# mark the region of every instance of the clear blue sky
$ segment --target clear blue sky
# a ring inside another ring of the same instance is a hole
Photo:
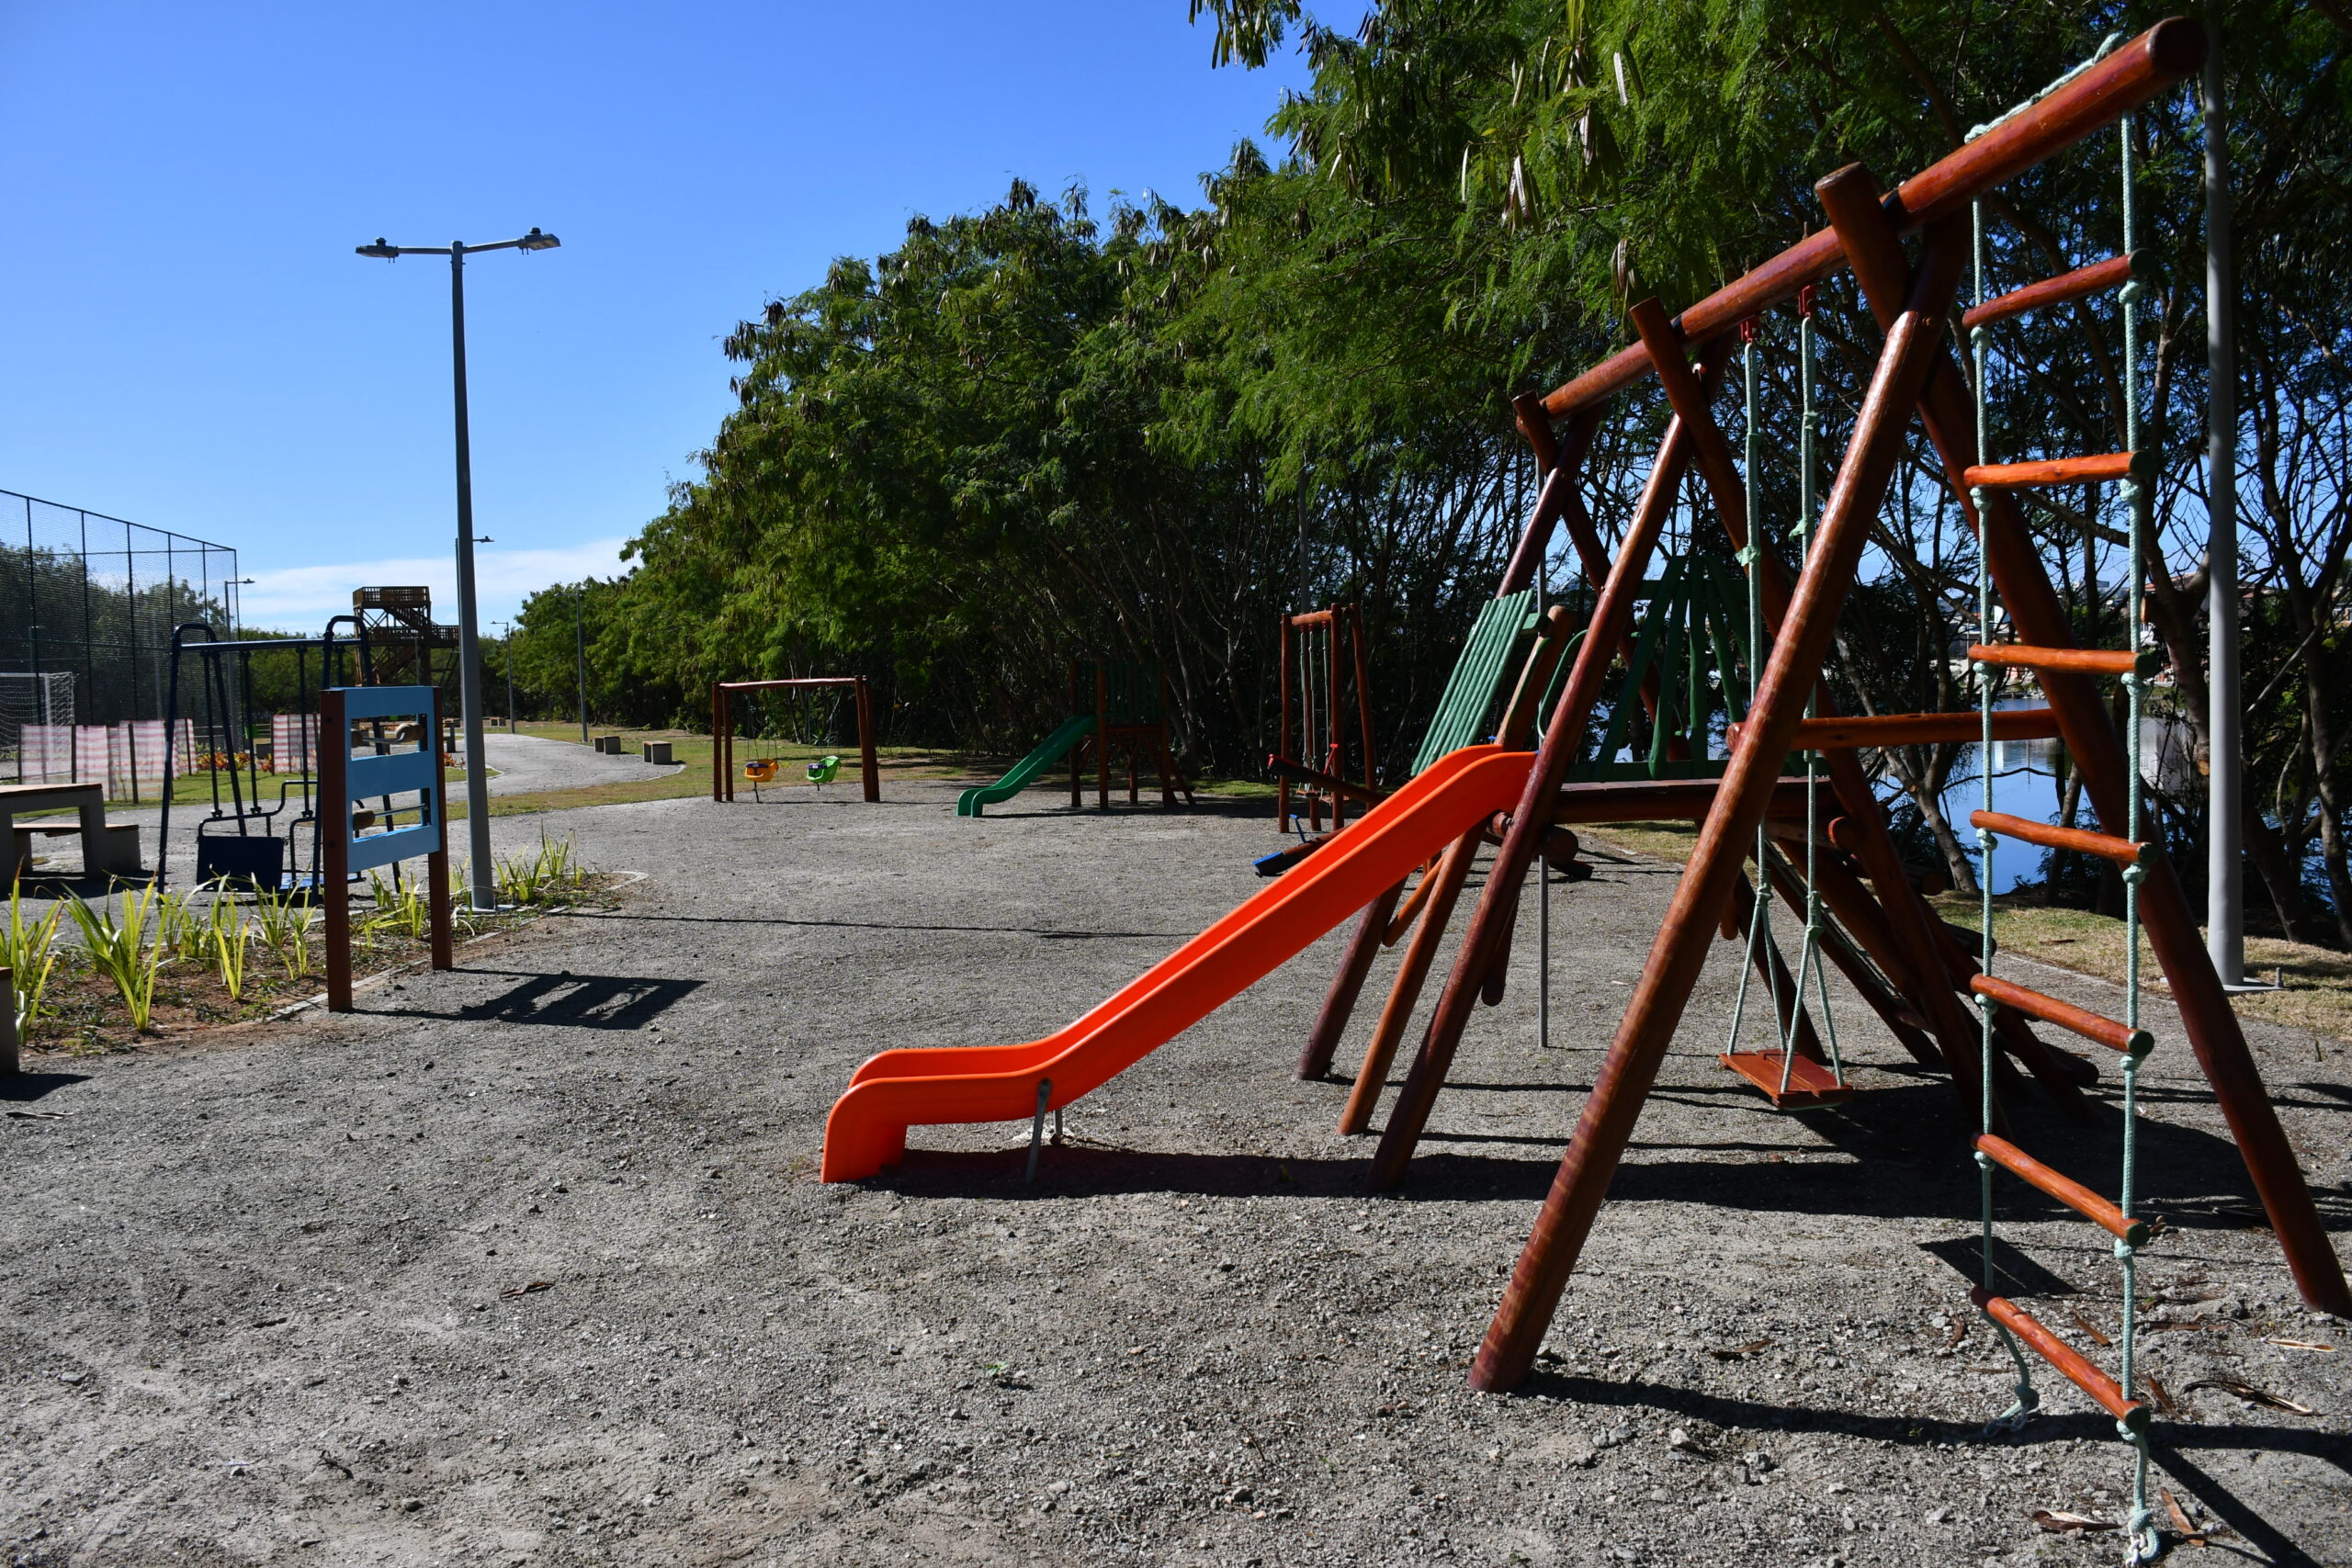
[[[1187,26],[1185,0],[1033,0],[989,5],[668,4],[44,4],[0,0],[0,158],[10,234],[0,265],[0,486],[231,544],[243,551],[248,623],[312,628],[361,582],[426,581],[447,592],[452,495],[446,261],[363,261],[351,248],[379,234],[413,245],[507,239],[536,224],[561,236],[559,252],[484,256],[467,269],[477,505],[487,619],[545,582],[614,569],[614,548],[654,513],[729,403],[718,341],[739,319],[817,280],[831,257],[891,248],[912,213],[941,216],[991,202],[1017,174],[1051,193],[1083,179],[1101,209],[1114,189],[1197,202],[1198,183],[1305,73],[1295,54],[1263,73],[1210,69],[1208,28]]]

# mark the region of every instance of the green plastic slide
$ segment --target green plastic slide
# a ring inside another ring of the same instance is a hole
[[[1044,770],[1057,761],[1093,730],[1095,720],[1093,715],[1080,715],[1069,718],[994,784],[968,788],[960,795],[957,806],[958,816],[982,817],[985,805],[999,804],[1014,796]]]

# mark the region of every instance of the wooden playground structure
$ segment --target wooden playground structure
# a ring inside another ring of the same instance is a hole
[[[1327,805],[1334,831],[1344,826],[1348,797],[1346,754],[1346,691],[1351,683],[1354,694],[1363,798],[1375,798],[1377,764],[1361,608],[1348,604],[1283,617],[1279,639],[1280,692],[1278,749],[1268,761],[1277,776],[1277,825],[1287,831],[1295,810],[1292,797],[1295,786],[1303,794],[1308,832],[1321,832]]]
[[[1770,649],[1702,810],[1699,840],[1470,1376],[1474,1388],[1507,1391],[1527,1377],[1717,933],[1732,934],[1774,894],[1807,914],[1809,952],[1829,906],[1859,964],[1848,972],[1912,1055],[1944,1070],[1973,1122],[1987,1238],[1982,1281],[1971,1296],[2016,1360],[2016,1399],[2002,1420],[2019,1424],[2039,1404],[2027,1352],[2083,1390],[2138,1452],[2128,1556],[2143,1562],[2158,1550],[2145,1489],[2147,1404],[2133,1383],[2134,1261],[2151,1229],[2132,1209],[2137,1070],[2155,1042],[2140,1021],[2139,942],[2143,931],[2305,1302],[2332,1314],[2352,1313],[2352,1297],[2173,869],[2145,823],[2138,740],[2142,696],[2161,659],[2137,643],[2156,453],[2139,449],[2130,112],[2199,68],[2206,41],[2196,23],[2175,18],[2099,55],[1891,193],[1852,165],[1816,185],[1828,226],[1672,318],[1656,299],[1632,307],[1638,341],[1544,397],[1517,400],[1518,423],[1544,473],[1541,493],[1502,589],[1510,592],[1564,521],[1599,592],[1588,629],[1373,1165],[1375,1189],[1400,1180],[1475,1005],[1498,997],[1521,888],[1583,752],[1603,672],[1634,622],[1634,595],[1686,470],[1695,468],[1730,547],[1745,564]],[[1921,421],[1980,547],[1978,643],[1967,649],[1984,701],[1977,712],[1839,716],[1822,677],[1840,613],[1914,416]],[[1856,750],[1932,739],[1980,742],[2028,737],[2063,739],[2101,826],[2098,832],[2048,826],[1993,811],[1988,764],[1984,808],[1971,815],[1984,868],[1981,966],[1908,880]],[[1809,471],[1795,579],[1758,535],[1754,366],[1758,318],[1793,301],[1802,352],[1809,355],[1816,282],[1850,268],[1883,343],[1826,505],[1813,513]],[[2127,449],[2001,463],[1981,446],[1995,324],[2013,315],[2120,289]],[[1991,861],[2001,840],[2089,853],[2123,868],[2132,971],[2124,1018],[2106,1018],[1996,976]],[[1991,1245],[1995,1170],[2007,1171],[2110,1235],[2124,1280],[2120,1369],[2111,1376],[1996,1292]],[[2114,256],[1990,299],[1984,260],[1987,192],[2122,120],[2126,228]],[[2120,484],[2131,513],[2131,648],[2078,648],[2018,502],[2024,492],[2087,482]],[[2089,1065],[2040,1043],[2028,1021],[2063,1030],[2114,1056],[2120,1075],[2126,1154],[2115,1198],[2060,1174],[2012,1142],[2002,1095],[2016,1084],[2013,1058],[2077,1113]],[[1655,375],[1673,412],[1635,515],[1613,557],[1601,552],[1576,486],[1611,395]],[[1391,933],[1401,884],[1364,910],[1300,1071],[1323,1072],[1378,940]],[[1724,1058],[1768,1091],[1809,1089],[1815,1102],[1843,1084],[1811,1062],[1785,1015],[1780,1049]],[[1744,341],[1749,380],[1744,466],[1713,408],[1736,339]],[[1449,913],[1468,839],[1414,894],[1428,900],[1402,986],[1429,931]],[[1962,320],[1973,362],[1965,374],[1944,333],[1973,259],[1976,299]],[[1821,831],[1782,812],[1792,754],[1804,758],[1804,809],[1833,814]],[[2009,671],[2031,678],[2047,705],[1995,713],[1993,694]],[[2108,682],[2124,687],[2124,736],[2108,709]]]
[[[711,689],[713,750],[712,796],[714,802],[729,802],[735,798],[735,739],[732,698],[738,694],[775,691],[805,691],[825,689],[853,690],[864,798],[868,803],[880,801],[878,765],[869,689],[865,676],[804,678],[713,682]]]
[[[2141,446],[2131,113],[2198,72],[2207,47],[2199,26],[2176,17],[2101,51],[1891,192],[1855,164],[1816,183],[1826,226],[1680,312],[1644,299],[1629,311],[1639,340],[1515,413],[1544,476],[1531,515],[1408,780],[1389,795],[1332,778],[1373,807],[1321,849],[1102,1005],[1050,1037],[1021,1045],[885,1051],[860,1067],[827,1124],[824,1179],[858,1179],[900,1156],[911,1123],[1035,1118],[1081,1097],[1352,915],[1357,922],[1297,1072],[1326,1074],[1378,949],[1411,934],[1341,1124],[1362,1131],[1482,845],[1494,857],[1370,1167],[1374,1190],[1401,1182],[1475,1009],[1500,1000],[1529,869],[1573,852],[1574,824],[1679,818],[1700,825],[1696,844],[1469,1377],[1475,1389],[1506,1392],[1527,1378],[1715,940],[1748,945],[1725,1065],[1784,1108],[1848,1097],[1823,964],[1838,966],[1910,1056],[1945,1077],[1973,1134],[1986,1243],[1973,1302],[2015,1363],[2014,1425],[2040,1404],[2030,1353],[2107,1412],[2135,1453],[2128,1557],[2143,1562],[2159,1549],[2146,1488],[2150,1409],[2135,1381],[2136,1258],[2153,1229],[2133,1209],[2139,1070],[2156,1041],[2142,1021],[2141,936],[2158,965],[2303,1300],[2316,1310],[2352,1316],[2352,1294],[2142,795],[2141,708],[2160,657],[2139,642],[2156,453]],[[1917,417],[1979,548],[1973,712],[1841,716],[1824,675],[1845,603]],[[1981,936],[1945,923],[1914,882],[1857,752],[1892,745],[2062,739],[2100,829],[2060,829],[1994,811],[1989,765],[1974,828],[1984,891]],[[2112,290],[2122,321],[2123,451],[2000,462],[1985,447],[1984,390],[2001,320]],[[2097,856],[2120,868],[2131,969],[2122,1018],[2103,1017],[1999,976],[1992,858],[2002,840]],[[2112,1238],[2122,1302],[2116,1371],[2098,1367],[1995,1289],[1995,1172],[2026,1183]],[[2120,121],[2126,198],[2116,255],[1993,296],[1984,260],[1990,192]],[[2035,489],[2114,483],[2130,513],[2130,647],[2080,648],[2018,500]],[[2038,1037],[2035,1024],[2061,1030],[2114,1061],[2124,1155],[2114,1197],[2060,1173],[2018,1145],[2007,1109],[2032,1077],[2063,1112],[2087,1122],[2098,1066]],[[1622,539],[1605,548],[1578,490],[1611,396],[1655,375],[1672,413]],[[1770,314],[1792,305],[1805,418],[1792,435],[1802,476],[1791,567],[1761,509],[1757,356]],[[1817,283],[1848,270],[1869,313],[1838,334],[1876,353],[1845,449],[1817,452],[1812,372]],[[1528,595],[1555,530],[1564,525],[1596,592],[1588,624],[1573,637],[1560,609],[1531,618]],[[1693,471],[1723,538],[1647,577]],[[1744,655],[1729,645],[1722,593],[1697,583],[1702,553],[1739,563],[1749,628]],[[1751,967],[1770,996],[1769,1048],[1738,1049]],[[1713,406],[1737,351],[1746,388],[1739,453]],[[1962,321],[1974,374],[1964,373],[1946,336],[1973,260],[1975,300]],[[1656,654],[1679,629],[1685,649],[1716,644],[1712,681]],[[2043,705],[1996,711],[2003,683],[2030,678]],[[1636,708],[1647,716],[1647,758],[1617,760]],[[1781,907],[1804,937],[1792,964],[1770,937]],[[1513,661],[1524,662],[1490,743],[1483,729]],[[1816,509],[1815,467],[1836,472]]]
[[[1072,715],[1091,712],[1094,726],[1069,748],[1070,807],[1080,807],[1082,757],[1090,752],[1094,761],[1098,809],[1108,809],[1114,750],[1125,753],[1127,803],[1139,804],[1140,766],[1148,755],[1158,775],[1162,806],[1173,807],[1178,791],[1191,803],[1193,786],[1178,768],[1170,743],[1168,717],[1170,706],[1165,669],[1155,663],[1100,660],[1070,666],[1069,702]]]

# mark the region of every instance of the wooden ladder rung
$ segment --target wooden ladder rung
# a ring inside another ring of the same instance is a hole
[[[2154,676],[2163,667],[2164,656],[2158,649],[2129,650],[2100,649],[2016,644],[1971,645],[1966,655],[1973,662],[2061,672],[2116,676],[2131,674],[2145,679]],[[1996,727],[1996,739],[2002,739]]]
[[[2154,1047],[2154,1037],[2147,1030],[2135,1028],[2048,995],[1981,974],[1971,978],[1971,991],[2027,1016],[2067,1030],[2079,1036],[2125,1055],[2144,1055]]]
[[[2040,823],[2004,813],[1973,810],[1969,818],[1972,826],[2046,848],[2091,854],[2126,867],[2141,865],[2153,854],[2153,843],[2129,840],[2101,833]]]
[[[1963,328],[1972,330],[2040,309],[2050,308],[2122,286],[2136,274],[2152,277],[2157,267],[2153,254],[2143,251],[2111,257],[2029,285],[1970,309],[1962,316]]]
[[[1786,1090],[1781,1088],[1783,1055],[1779,1050],[1719,1054],[1722,1064],[1746,1078],[1781,1109],[1794,1109],[1850,1100],[1855,1092],[1850,1086],[1840,1084],[1826,1067],[1800,1055],[1789,1068]]]
[[[2000,1137],[1982,1134],[1974,1139],[1974,1146],[1991,1159],[2028,1183],[2135,1247],[2145,1244],[2151,1233],[2146,1222],[2123,1214],[2120,1207],[2089,1188],[2053,1169]]]
[[[1830,750],[1980,740],[1983,734],[1982,715],[1974,711],[1815,718],[1800,721],[1792,750]],[[2061,734],[2054,709],[2040,707],[1996,710],[1993,716],[1993,738],[1998,741],[2059,738]],[[1736,753],[1745,739],[1745,723],[1728,727],[1727,748]]]
[[[1971,1289],[1971,1300],[2133,1433],[2144,1431],[2151,1420],[2147,1405],[2126,1396],[2117,1383],[2034,1318],[2005,1297],[1994,1295],[1980,1286]]]
[[[2154,453],[2116,452],[2108,454],[1970,466],[1963,470],[1963,484],[1971,490],[2014,491],[2082,483],[2110,482],[2139,477],[2145,482],[2154,478]]]

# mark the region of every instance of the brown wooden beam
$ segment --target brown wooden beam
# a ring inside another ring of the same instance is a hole
[[[1897,239],[1966,209],[1972,199],[2114,122],[2119,117],[2199,72],[2208,49],[2205,32],[2197,22],[2177,17],[2159,23],[2088,68],[2062,88],[1912,177],[1884,205]],[[1683,311],[1676,322],[1685,339],[1704,342],[1776,306],[1849,265],[1848,246],[1834,228],[1815,232]],[[1556,420],[1595,403],[1647,374],[1652,365],[1647,348],[1635,343],[1544,397],[1545,412]]]
[[[1825,765],[1857,840],[1858,856],[1887,914],[1890,934],[1905,959],[1903,970],[1915,983],[1908,992],[1939,1046],[1962,1111],[1972,1114],[1976,1100],[1977,1026],[1949,988],[1939,986],[1928,911],[1903,865],[1875,793],[1850,750],[1825,751]],[[1632,318],[1652,357],[1670,405],[1692,425],[1696,462],[1735,550],[1746,550],[1755,541],[1746,508],[1745,483],[1728,441],[1716,423],[1702,389],[1671,349],[1674,330],[1655,299],[1634,306]],[[1784,629],[1792,596],[1785,571],[1777,557],[1758,544],[1754,551],[1760,607],[1768,634],[1777,640]],[[1813,705],[1816,714],[1836,717],[1835,699],[1816,672]]]
[[[1935,356],[1966,254],[1965,225],[1956,219],[1932,228],[1902,313],[1889,331],[1805,566],[1750,709],[1751,747],[1731,759],[1719,794],[1583,1111],[1567,1153],[1471,1371],[1472,1387],[1491,1393],[1515,1388],[1528,1372],[1707,956],[1712,935],[1736,885],[1777,777],[1778,758],[1787,750],[1828,655],[1837,622],[1900,457],[1910,421]]]
[[[1374,1191],[1395,1185],[1435,1099],[1480,991],[1507,947],[1523,884],[1549,822],[1550,807],[1579,754],[1618,644],[1634,620],[1640,585],[1677,498],[1690,453],[1689,434],[1678,418],[1670,421],[1626,535],[1604,581],[1567,682],[1556,704],[1505,841],[1498,848],[1476,908],[1373,1162],[1368,1180]],[[1727,340],[1709,345],[1702,356],[1708,379],[1719,375],[1730,351]]]

